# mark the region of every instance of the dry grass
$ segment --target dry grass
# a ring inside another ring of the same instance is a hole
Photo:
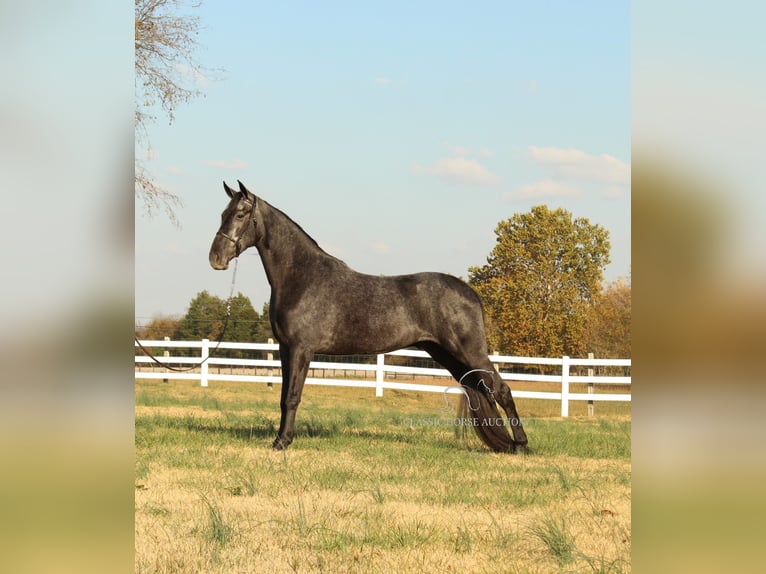
[[[405,427],[402,417],[433,417],[442,398],[393,392],[378,400],[370,392],[310,386],[299,414],[299,438],[286,454],[270,451],[269,440],[278,421],[278,389],[226,383],[205,390],[190,383],[136,383],[136,572],[520,572],[630,572],[630,485],[629,416],[588,419],[528,418],[527,427],[535,453],[526,457],[488,453],[475,439],[457,440],[451,427]]]

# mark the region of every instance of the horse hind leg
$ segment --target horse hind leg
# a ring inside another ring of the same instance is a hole
[[[519,416],[510,388],[506,382],[502,379],[497,371],[495,371],[495,397],[498,402],[506,413],[513,434],[514,442],[514,452],[528,452],[528,440]]]
[[[516,408],[510,389],[483,351],[476,350],[470,353],[456,347],[450,351],[439,345],[429,344],[422,347],[436,360],[445,366],[466,390],[466,400],[470,403],[472,399],[476,406],[476,412],[482,420],[492,422],[492,426],[477,427],[477,433],[483,441],[494,450],[518,452],[527,452],[528,440]],[[495,403],[499,404],[505,412],[513,435],[512,441],[505,427],[496,424],[498,414]]]
[[[515,444],[505,425],[504,421],[497,409],[497,405],[493,398],[483,390],[479,390],[464,385],[463,409],[464,417],[469,420],[477,435],[489,448],[496,452],[515,452]]]
[[[480,439],[495,452],[510,452],[515,450],[515,445],[498,412],[494,396],[494,385],[492,380],[494,371],[490,363],[490,371],[485,368],[473,369],[467,365],[471,364],[460,359],[443,347],[435,343],[428,342],[419,345],[425,350],[439,363],[444,366],[463,387],[467,419],[472,421],[472,426]],[[488,385],[486,379],[490,377]]]
[[[507,415],[507,420],[513,434],[513,443],[510,449],[514,452],[527,452],[528,439],[525,432],[514,401],[510,387],[501,377],[499,373],[488,359],[476,361],[481,367],[475,370],[477,376],[475,385],[491,399],[494,404],[495,400]]]

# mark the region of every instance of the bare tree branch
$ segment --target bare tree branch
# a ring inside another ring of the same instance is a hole
[[[174,112],[179,105],[201,95],[198,85],[200,78],[206,79],[214,71],[202,67],[195,58],[194,54],[197,47],[200,27],[199,17],[183,12],[188,8],[198,8],[202,2],[188,2],[184,0],[135,0],[135,79],[136,101],[135,121],[136,137],[139,142],[148,142],[147,124],[157,119],[148,111],[157,105],[166,114],[170,123],[174,122]],[[180,198],[157,183],[147,171],[140,160],[135,158],[135,192],[137,197],[143,200],[147,213],[152,214],[161,206],[174,224],[178,222],[174,209],[182,205]]]

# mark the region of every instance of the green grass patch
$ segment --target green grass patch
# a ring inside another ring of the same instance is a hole
[[[530,531],[532,535],[542,541],[559,566],[563,567],[570,563],[574,560],[576,549],[575,543],[566,523],[561,519],[547,517],[530,527]]]
[[[286,453],[270,449],[279,421],[279,388],[269,391],[264,385],[229,383],[203,388],[194,382],[136,382],[135,434],[136,456],[136,571],[220,572],[253,570],[290,571],[386,572],[391,571],[489,571],[512,555],[514,571],[625,571],[629,569],[630,509],[630,417],[625,415],[586,417],[529,416],[520,408],[532,451],[529,455],[492,454],[471,432],[458,439],[453,414],[445,412],[441,395],[389,392],[377,399],[371,390],[308,386],[298,415],[296,440]]]

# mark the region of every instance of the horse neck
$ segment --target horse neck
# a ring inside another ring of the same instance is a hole
[[[280,286],[293,283],[297,276],[305,277],[310,271],[328,260],[336,259],[322,250],[314,240],[284,213],[265,202],[259,199],[257,205],[258,212],[256,216],[262,223],[262,233],[256,243],[269,282],[273,290],[279,289]]]

